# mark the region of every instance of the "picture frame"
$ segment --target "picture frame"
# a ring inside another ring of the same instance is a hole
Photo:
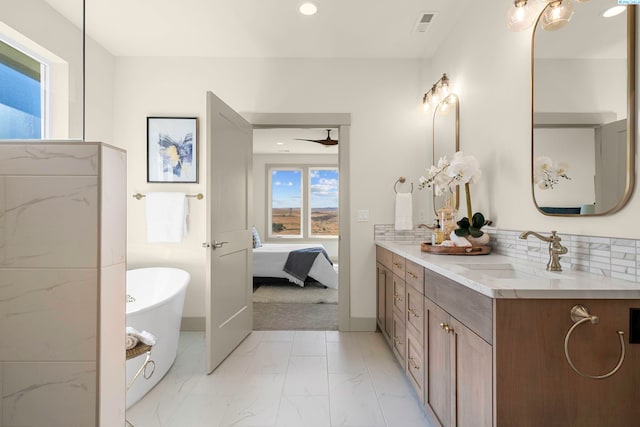
[[[147,117],[147,183],[198,183],[198,117]]]

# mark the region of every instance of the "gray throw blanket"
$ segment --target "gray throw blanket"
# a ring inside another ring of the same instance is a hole
[[[307,278],[310,270],[317,256],[321,254],[325,256],[328,261],[332,264],[326,251],[323,248],[317,247],[315,248],[308,248],[291,251],[283,268],[283,271],[287,273],[302,282],[304,282]]]

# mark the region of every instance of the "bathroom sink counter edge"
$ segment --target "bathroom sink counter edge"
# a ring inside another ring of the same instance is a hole
[[[638,283],[603,276],[576,270],[557,272],[546,271],[544,265],[497,254],[492,254],[477,256],[439,255],[425,253],[420,250],[420,243],[410,244],[406,242],[376,241],[375,244],[398,254],[422,266],[486,296],[493,298],[515,299],[519,298],[534,299],[582,298],[589,299],[640,299],[640,287]],[[495,274],[505,273],[505,269],[512,269],[516,274]]]

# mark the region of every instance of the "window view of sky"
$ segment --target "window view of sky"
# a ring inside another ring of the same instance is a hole
[[[338,188],[339,184],[338,175],[338,170],[334,169],[310,169],[310,182],[311,208],[338,208]]]
[[[302,170],[273,170],[271,179],[272,195],[272,208],[301,208],[301,198]]]

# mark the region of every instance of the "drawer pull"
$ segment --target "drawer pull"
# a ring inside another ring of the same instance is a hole
[[[408,357],[408,363],[412,369],[419,370],[421,370],[420,369],[419,365],[416,364],[413,358],[414,357]]]
[[[396,268],[401,269],[402,269],[402,264],[394,262],[393,264]]]
[[[396,293],[394,293],[393,298],[394,296],[394,300],[399,301],[403,301],[403,299],[400,294]]]
[[[410,271],[407,271],[407,274],[411,277],[415,279],[418,279],[418,276]]]
[[[440,323],[440,326],[445,332],[450,333],[454,333],[454,329],[447,324],[445,323]]]
[[[401,340],[396,336],[394,336],[393,340],[396,345],[403,345],[403,341]]]
[[[412,308],[409,308],[407,309],[410,314],[417,318],[421,317],[420,316],[419,314],[415,312]]]

